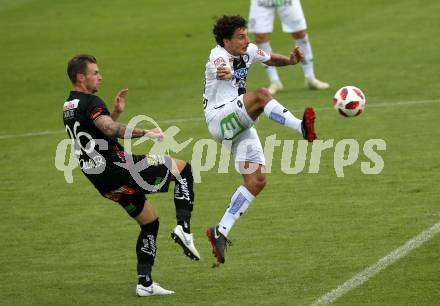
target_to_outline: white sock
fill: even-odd
[[[223,234],[226,237],[228,237],[229,232],[234,224],[247,209],[251,201],[256,197],[251,194],[247,188],[241,185],[241,186],[237,188],[231,199],[231,201],[224,215],[219,224],[219,232]]]
[[[280,124],[288,127],[299,132],[300,134],[302,133],[301,124],[302,120],[297,118],[288,110],[277,101],[273,99],[268,102],[264,108],[265,113],[268,118]]]
[[[281,81],[280,80],[277,71],[276,67],[272,66],[267,66],[269,65],[262,64],[271,82],[272,83]],[[271,46],[269,40],[268,42],[257,44],[258,47],[264,51],[269,54],[273,53],[272,52]]]
[[[304,54],[304,59],[302,63],[303,73],[304,71],[304,77],[307,79],[311,79],[315,78],[314,70],[313,65],[313,55],[311,45],[308,39],[308,38],[307,34],[303,39],[295,39],[295,43],[297,47],[300,47]]]

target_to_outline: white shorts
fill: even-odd
[[[236,165],[237,167],[237,163],[246,161],[263,165],[265,165],[265,160],[262,146],[256,130],[253,126],[254,122],[251,117],[247,114],[243,101],[243,95],[241,95],[231,102],[227,102],[224,106],[216,110],[213,118],[208,123],[208,130],[216,141],[221,142],[229,140],[232,141],[231,147],[231,151],[234,157]]]
[[[282,24],[282,31],[288,33],[293,33],[305,30],[307,26],[300,0],[283,0],[284,4],[280,6],[273,5],[273,0],[251,0],[251,3],[249,17],[249,27],[248,29],[250,33],[272,33],[275,14],[276,12],[279,16]]]

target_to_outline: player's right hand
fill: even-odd
[[[159,142],[163,141],[163,140],[165,136],[163,132],[160,128],[156,128],[149,130],[145,130],[145,132],[144,136],[146,136],[146,137],[158,140]]]
[[[217,68],[216,75],[217,79],[222,80],[228,80],[232,78],[232,72],[230,68],[225,66],[221,66]]]

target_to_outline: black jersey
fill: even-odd
[[[108,137],[99,130],[94,124],[94,120],[103,115],[110,115],[105,103],[97,96],[91,94],[87,94],[75,91],[71,91],[67,100],[64,104],[63,113],[64,124],[68,134],[74,143],[75,154],[79,160],[79,164],[82,171],[100,192],[104,193],[119,187],[121,183],[129,178],[129,174],[127,170],[114,163],[126,163],[125,154],[123,146],[118,143],[117,139]]]

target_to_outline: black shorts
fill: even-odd
[[[139,172],[134,171],[131,173],[127,170],[124,175],[115,175],[113,182],[117,181],[117,187],[109,191],[101,192],[103,196],[120,204],[126,211],[133,218],[139,215],[143,209],[147,194],[162,192],[167,192],[172,177],[171,170],[172,161],[170,157],[158,155],[134,155],[132,160],[136,163],[140,162],[145,163],[147,167]]]

